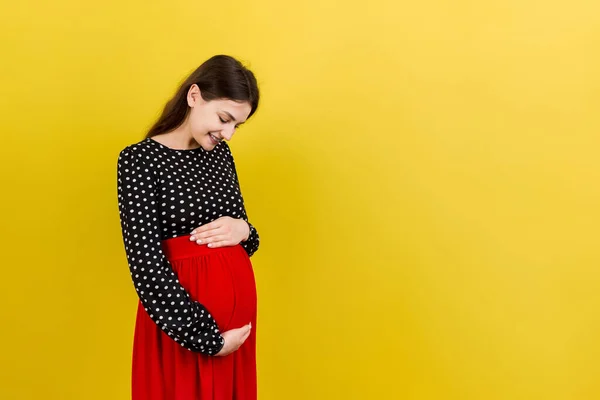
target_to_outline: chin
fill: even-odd
[[[213,143],[210,139],[211,138],[207,138],[207,140],[200,142],[199,142],[202,148],[207,151],[213,150],[217,145]]]
[[[209,150],[213,148],[215,146],[212,146],[210,139],[211,138],[201,136],[199,137],[193,136],[194,141],[201,147],[205,150]]]

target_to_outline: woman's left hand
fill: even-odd
[[[247,239],[249,235],[250,231],[248,223],[242,219],[238,219],[227,216],[223,216],[207,224],[194,229],[191,233],[190,241],[196,241],[197,244],[205,244],[209,247],[214,248],[229,246],[234,246]]]

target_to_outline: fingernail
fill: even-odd
[[[198,241],[197,239],[197,243],[200,244],[202,243],[202,240],[199,239]]]
[[[193,236],[191,236],[190,239],[190,241],[193,241],[197,239]]]
[[[212,247],[212,243],[210,243],[206,246],[211,247]]]
[[[194,229],[191,233],[192,235],[196,233],[196,232]]]

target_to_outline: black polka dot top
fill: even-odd
[[[210,355],[218,353],[225,343],[215,321],[203,305],[190,299],[189,295],[180,284],[162,250],[161,240],[189,234],[193,229],[224,216],[243,219],[248,222],[233,157],[227,143],[223,141],[210,151],[201,148],[186,150],[172,149],[152,139],[147,138],[122,150],[119,155],[117,169],[118,203],[125,250],[134,286],[143,305],[151,318],[168,335],[189,350]],[[259,236],[253,225],[249,223],[250,233],[248,240],[240,243],[250,257],[259,248]]]

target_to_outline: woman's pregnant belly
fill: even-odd
[[[243,247],[239,245],[213,249],[191,242],[186,244],[180,254],[165,252],[181,284],[190,295],[192,299],[201,303],[211,314],[217,323],[221,332],[240,327],[256,320],[257,300],[255,278],[251,262]],[[178,238],[170,240],[184,240]],[[180,245],[177,250],[182,250]]]

